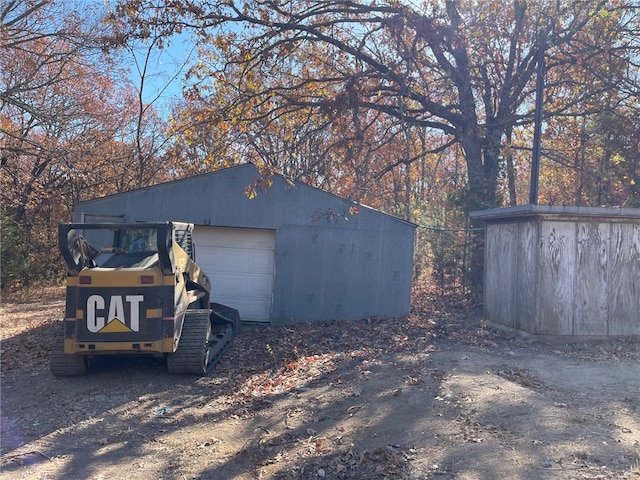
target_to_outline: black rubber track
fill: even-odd
[[[68,354],[64,354],[64,340],[65,326],[63,321],[57,331],[50,359],[50,370],[54,376],[81,376],[87,373],[88,369],[88,361],[87,357],[82,355]]]
[[[211,324],[211,310],[187,310],[180,339],[176,352],[168,355],[167,364],[169,374],[205,375],[220,358],[222,354],[233,341],[233,330],[230,324]]]

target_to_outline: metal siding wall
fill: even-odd
[[[251,165],[245,165],[99,199],[79,204],[74,213],[78,222],[83,214],[125,214],[125,221],[180,221],[203,225],[248,228],[276,229],[276,264],[272,324],[283,324],[305,321],[336,319],[357,319],[369,316],[398,316],[410,313],[410,307],[415,225],[359,205],[359,214],[336,222],[311,218],[318,212],[346,212],[354,203],[307,185],[297,184],[294,188],[279,176],[273,177],[273,186],[251,200],[242,191],[256,179],[256,169]]]
[[[305,227],[294,225],[286,225],[279,229],[276,244],[276,282],[272,319],[273,324],[288,324],[303,321],[334,319],[358,319],[370,316],[401,316],[409,313],[410,305],[413,240],[403,232],[388,230],[356,230],[348,228]]]
[[[145,221],[172,220],[188,222],[196,224],[246,228],[260,228],[273,229],[285,224],[320,226],[331,226],[336,224],[323,217],[313,221],[314,214],[331,210],[336,213],[346,212],[354,203],[305,184],[290,185],[280,176],[273,177],[273,186],[265,191],[259,191],[256,198],[250,200],[244,193],[244,188],[254,182],[257,174],[253,166],[245,165],[124,193],[82,203],[77,206],[75,213],[76,221],[80,221],[82,212],[91,213],[126,214],[125,221]],[[358,205],[360,213],[356,216],[349,216],[349,221],[338,220],[338,224],[346,224],[346,228],[385,228],[384,225],[400,225],[407,232],[413,231],[413,225],[398,219]]]
[[[78,206],[75,216],[79,222],[82,210],[88,213],[105,213],[126,214],[126,221],[158,221],[171,220],[187,222],[202,225],[214,225],[232,227],[265,228],[274,228],[283,207],[282,197],[287,194],[281,186],[272,192],[262,193],[255,199],[251,200],[245,195],[243,189],[254,181],[255,173],[249,168],[233,168],[209,174],[202,175],[132,191],[83,203]]]

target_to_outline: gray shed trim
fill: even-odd
[[[274,176],[271,188],[258,192],[257,198],[249,199],[243,189],[257,180],[258,172],[253,164],[239,166],[79,203],[74,210],[75,222],[106,215],[121,216],[123,221],[183,221],[205,226],[272,229],[276,231],[275,274],[271,320],[272,325],[333,319],[357,319],[369,316],[395,317],[409,314],[410,308],[415,224],[353,202],[299,182],[291,184],[279,175]],[[338,216],[331,220],[324,216],[314,220],[314,213],[332,211]],[[351,217],[348,212],[351,206],[357,206],[359,214]],[[347,219],[340,217],[345,212]]]
[[[490,221],[509,220],[516,218],[526,218],[542,216],[552,216],[555,218],[588,218],[627,219],[640,219],[640,209],[632,208],[593,207],[585,206],[566,206],[523,204],[525,205],[510,206],[470,212],[470,218],[480,220]]]

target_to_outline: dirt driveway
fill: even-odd
[[[535,342],[483,326],[481,314],[439,310],[425,297],[416,302],[416,311],[409,319],[375,319],[273,328],[248,326],[211,374],[203,378],[169,376],[161,362],[150,359],[103,360],[95,362],[91,375],[79,378],[55,378],[48,372],[48,357],[55,324],[63,313],[63,297],[58,293],[41,299],[38,306],[5,302],[2,308],[2,390],[0,479],[444,479],[640,479],[640,338],[566,345]]]

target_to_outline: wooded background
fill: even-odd
[[[479,282],[482,251],[473,235],[458,228],[470,227],[468,211],[528,202],[534,110],[536,71],[544,58],[545,83],[539,203],[546,204],[640,207],[640,8],[634,0],[535,1],[515,0],[352,1],[217,2],[212,0],[120,0],[116,1],[6,0],[0,6],[0,127],[2,251],[2,289],[61,278],[63,266],[57,255],[57,222],[69,220],[76,202],[251,161],[260,166],[263,177],[245,190],[250,197],[259,196],[275,172],[418,223],[415,278],[432,278],[438,286],[465,289]],[[178,34],[190,36],[197,51],[181,63],[174,77],[163,77],[153,66],[163,51],[176,44]],[[170,85],[180,84],[182,95],[169,102],[163,99]]]

